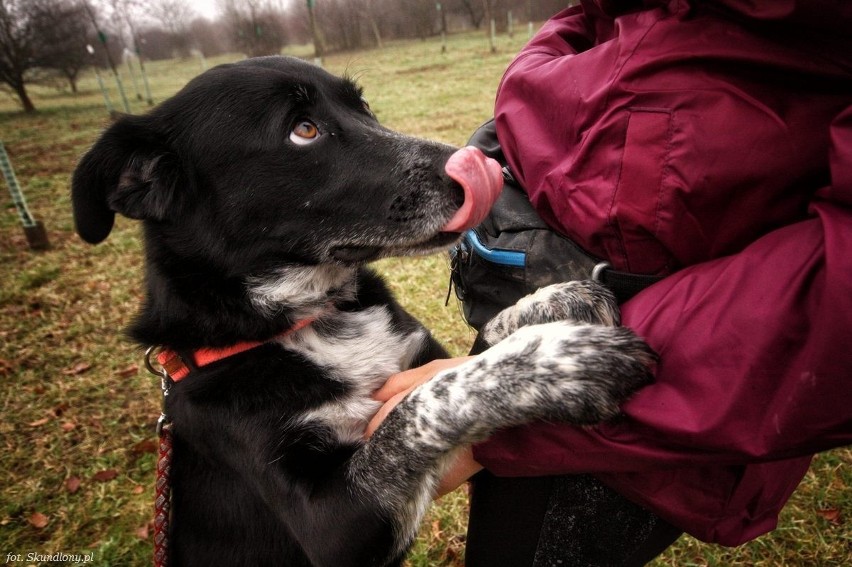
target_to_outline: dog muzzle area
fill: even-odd
[[[331,249],[329,254],[334,260],[349,264],[367,262],[385,256],[436,250],[448,247],[455,243],[463,232],[481,223],[501,193],[503,185],[502,168],[498,162],[485,156],[478,148],[466,147],[453,153],[445,165],[445,173],[462,188],[464,196],[462,203],[449,220],[440,228],[439,232],[420,240],[414,233],[409,244],[390,243],[386,246],[359,244],[342,244]],[[392,201],[389,213],[389,221],[404,223],[422,221],[416,197],[410,196],[401,196]]]

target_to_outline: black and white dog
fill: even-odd
[[[636,336],[614,325],[618,313],[610,297],[591,284],[574,283],[548,288],[501,313],[485,331],[490,350],[418,388],[393,411],[367,442],[362,431],[379,404],[369,397],[391,374],[446,355],[428,331],[396,303],[383,282],[363,265],[380,257],[428,253],[444,249],[484,215],[499,191],[499,168],[471,148],[461,150],[396,134],[379,125],[354,84],[292,58],[270,57],[217,67],[194,79],[180,92],[145,116],[125,116],[111,126],[81,161],[73,177],[73,203],[78,233],[93,244],[110,234],[116,212],[144,222],[147,295],[129,334],[142,345],[159,345],[178,355],[187,376],[172,387],[167,406],[175,433],[171,565],[368,567],[401,564],[452,452],[501,428],[543,418],[587,425],[617,415],[619,404],[648,380],[652,355]],[[208,349],[226,349],[228,355],[201,362]]]

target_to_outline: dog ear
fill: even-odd
[[[109,128],[79,162],[72,179],[72,198],[76,230],[85,241],[95,244],[105,239],[112,229],[116,212],[133,219],[165,220],[178,203],[177,189],[182,171],[177,157],[165,145],[164,136],[157,133],[150,118],[135,116],[125,116]]]

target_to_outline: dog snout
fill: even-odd
[[[427,216],[423,204],[423,194],[419,192],[414,192],[404,195],[397,195],[392,201],[388,209],[388,220],[395,223],[406,223],[422,219]]]
[[[389,204],[387,212],[387,220],[396,223],[408,223],[433,217],[438,216],[444,211],[454,211],[461,207],[464,201],[464,192],[462,186],[448,178],[443,185],[442,190],[416,188],[409,193],[396,195]]]

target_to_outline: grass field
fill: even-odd
[[[93,75],[84,77],[78,96],[54,89],[32,88],[37,115],[20,114],[13,99],[0,97],[0,138],[7,147],[34,216],[45,223],[52,246],[47,252],[30,253],[9,196],[4,190],[0,212],[0,401],[0,562],[20,554],[22,564],[69,565],[75,562],[25,561],[28,553],[92,554],[91,566],[139,566],[151,564],[150,524],[154,475],[154,426],[159,410],[157,380],[142,369],[141,350],[124,339],[119,332],[129,321],[140,298],[141,257],[137,226],[120,218],[109,240],[95,247],[86,246],[73,234],[68,181],[77,159],[109,121]],[[329,70],[357,77],[378,117],[390,128],[459,145],[490,113],[499,77],[525,38],[499,38],[497,54],[491,54],[483,36],[451,36],[448,53],[442,55],[438,41],[393,44],[382,50],[336,55],[325,60]],[[655,564],[659,566],[831,566],[852,565],[852,471],[852,450],[840,449],[819,456],[783,514],[778,530],[738,549],[727,549],[684,538]],[[448,268],[443,257],[383,261],[376,267],[390,277],[402,303],[422,319],[455,354],[462,354],[473,340],[453,304],[444,307]],[[410,566],[463,565],[466,500],[464,489],[442,499],[428,518],[410,560]],[[151,62],[149,73],[155,100],[161,101],[200,70],[198,61]],[[136,99],[128,76],[124,77],[133,112],[143,112],[147,106]],[[112,104],[119,102],[113,87]]]

